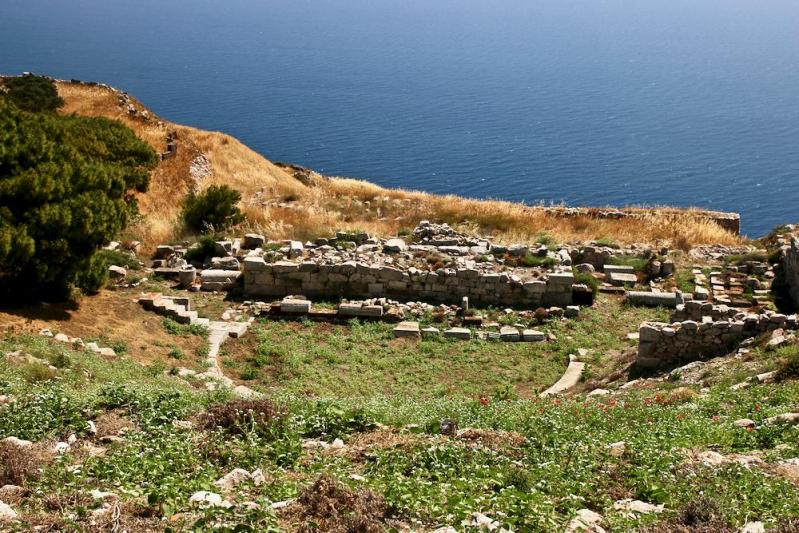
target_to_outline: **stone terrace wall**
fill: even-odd
[[[643,323],[639,329],[639,344],[636,365],[639,369],[653,369],[678,365],[728,353],[742,340],[781,328],[790,329],[797,329],[797,317],[767,312],[763,314],[737,314],[736,318],[701,322],[687,320],[670,324],[654,322]]]
[[[532,308],[553,306],[564,307],[573,303],[573,290],[580,292],[584,286],[574,284],[573,273],[549,273],[546,280],[521,280],[518,276],[501,273],[483,273],[473,269],[440,269],[436,271],[423,271],[412,268],[403,270],[384,265],[373,265],[352,261],[336,264],[320,264],[310,261],[299,263],[284,261],[269,264],[260,257],[246,257],[243,266],[244,290],[247,297],[280,297],[299,294],[309,297],[340,297],[357,298],[386,297],[408,301],[422,301],[438,303],[459,304],[465,295],[474,303],[504,307]]]
[[[784,282],[789,291],[791,299],[795,307],[799,308],[799,240],[795,237],[791,237],[790,244],[783,247],[783,257],[782,274],[784,278]]]

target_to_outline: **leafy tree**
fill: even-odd
[[[56,86],[53,81],[47,78],[33,75],[26,75],[19,77],[6,78],[3,83],[6,89],[5,97],[19,108],[26,111],[37,112],[47,111],[54,112],[64,104],[63,99],[59,97]]]
[[[0,297],[14,297],[27,300],[64,298],[75,283],[87,290],[96,290],[103,282],[105,265],[95,257],[96,251],[122,229],[137,209],[131,191],[145,191],[149,181],[149,171],[156,163],[155,152],[122,124],[108,119],[25,112],[19,109],[7,99],[0,98]]]
[[[211,186],[203,192],[198,194],[192,193],[188,195],[184,202],[182,216],[185,226],[192,230],[203,232],[225,229],[240,223],[245,219],[237,204],[241,197],[239,192],[225,185],[221,186]]]

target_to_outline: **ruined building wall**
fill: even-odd
[[[267,264],[262,257],[246,257],[243,266],[244,289],[246,297],[283,297],[289,295],[323,298],[339,297],[360,298],[385,297],[407,301],[422,301],[436,303],[459,304],[464,295],[477,304],[505,307],[533,308],[555,306],[564,307],[574,302],[573,291],[581,291],[582,285],[573,290],[574,278],[572,273],[549,273],[546,280],[522,280],[516,276],[500,273],[486,273],[473,269],[442,269],[435,271],[403,270],[384,265],[372,265],[351,261],[333,265],[309,261],[298,263],[283,261]]]

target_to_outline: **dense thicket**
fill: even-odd
[[[130,192],[147,190],[149,170],[156,162],[155,152],[121,123],[105,119],[27,112],[20,109],[7,96],[0,99],[0,293],[4,298],[45,299],[65,298],[76,282],[89,291],[97,289],[103,281],[105,265],[94,258],[95,252],[122,229],[137,208]]]
[[[241,197],[239,192],[225,185],[220,186],[212,186],[198,194],[192,193],[185,199],[182,214],[183,222],[188,229],[195,231],[206,232],[228,228],[243,221],[244,217],[237,205]]]
[[[54,112],[64,104],[57,91],[55,84],[47,78],[31,75],[3,79],[3,86],[5,90],[5,97],[22,110],[34,112],[41,112],[45,111]]]

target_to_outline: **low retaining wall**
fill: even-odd
[[[554,306],[565,307],[582,298],[590,298],[590,289],[582,285],[574,285],[573,273],[550,273],[546,280],[522,280],[516,276],[500,273],[485,273],[471,269],[440,269],[436,271],[421,271],[413,268],[406,271],[384,265],[371,265],[352,261],[333,265],[310,262],[295,263],[284,261],[269,264],[259,257],[246,257],[243,264],[244,292],[247,297],[281,297],[298,294],[308,297],[337,297],[358,298],[387,297],[399,300],[459,304],[465,295],[474,303],[504,307],[532,308]],[[581,295],[574,299],[573,293]]]
[[[772,314],[746,314],[735,319],[699,322],[690,320],[669,324],[656,322],[646,322],[639,327],[639,342],[636,366],[640,369],[654,369],[679,365],[694,361],[727,354],[742,340],[781,328],[790,329],[797,329],[797,315]]]

